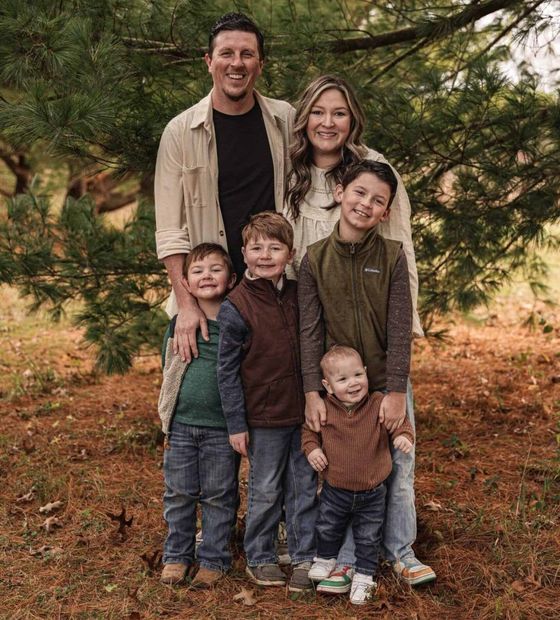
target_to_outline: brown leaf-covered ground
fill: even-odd
[[[352,607],[347,599],[315,596],[290,597],[284,590],[255,588],[256,604],[247,606],[233,597],[248,587],[239,553],[232,573],[214,592],[193,592],[186,588],[160,585],[158,561],[166,526],[162,519],[162,449],[157,423],[156,407],[160,376],[157,356],[142,358],[126,377],[99,377],[92,373],[92,354],[80,346],[80,334],[66,325],[52,326],[43,318],[26,318],[15,302],[2,305],[0,335],[0,418],[0,618],[216,618],[296,618],[487,619],[560,618],[560,317],[545,309],[533,332],[520,324],[519,312],[503,305],[495,316],[482,313],[475,322],[458,321],[451,327],[447,343],[422,342],[416,346],[413,376],[415,389],[418,435],[417,460],[418,555],[433,566],[439,577],[433,585],[413,590],[398,583],[384,566],[377,598],[363,608]],[[40,512],[40,508],[56,501],[63,505]]]

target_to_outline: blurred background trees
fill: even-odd
[[[125,371],[142,347],[158,345],[165,320],[160,306],[170,290],[163,269],[155,257],[152,179],[159,137],[168,120],[200,99],[212,85],[202,58],[210,26],[221,13],[236,9],[251,15],[266,33],[267,61],[258,89],[265,94],[294,102],[312,77],[328,72],[344,75],[356,88],[367,113],[366,143],[385,154],[403,176],[413,207],[413,231],[419,267],[422,316],[428,329],[436,315],[485,303],[516,270],[523,269],[536,292],[540,289],[545,268],[538,251],[559,241],[549,227],[560,219],[560,110],[557,85],[543,90],[538,70],[513,51],[537,39],[545,45],[559,28],[560,1],[485,0],[481,2],[412,0],[383,2],[356,0],[227,1],[173,0],[4,0],[0,8],[0,192],[6,199],[0,210],[0,281],[16,286],[38,306],[47,305],[56,319],[71,301],[78,300],[75,320],[85,327],[85,339],[98,347],[100,367],[108,371]],[[131,213],[125,225],[116,226],[103,215],[127,207]]]

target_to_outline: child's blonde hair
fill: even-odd
[[[243,245],[246,246],[249,241],[257,239],[260,237],[278,240],[292,250],[294,237],[292,226],[284,216],[279,213],[269,211],[265,211],[252,216],[248,224],[243,228],[242,233]]]
[[[361,356],[357,350],[349,346],[344,345],[334,344],[323,356],[320,362],[320,366],[324,377],[332,364],[341,359],[353,356],[357,356],[363,366],[363,362]]]

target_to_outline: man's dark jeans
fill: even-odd
[[[316,526],[317,544],[317,556],[324,559],[331,559],[337,557],[349,522],[351,521],[356,555],[355,572],[367,575],[375,575],[377,568],[385,510],[386,488],[384,482],[372,490],[360,491],[356,492],[333,487],[325,481],[320,496],[319,514]]]

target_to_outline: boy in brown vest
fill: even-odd
[[[223,303],[218,316],[220,335],[218,367],[218,383],[231,444],[236,451],[250,459],[250,472],[244,545],[247,559],[247,573],[256,584],[267,586],[284,586],[287,578],[279,567],[275,547],[275,539],[284,502],[289,551],[293,568],[288,590],[299,591],[312,587],[307,575],[314,555],[314,532],[316,513],[316,475],[301,450],[301,425],[304,420],[304,399],[299,354],[296,282],[285,279],[284,269],[293,260],[293,231],[290,224],[281,214],[265,212],[254,216],[243,230],[243,254],[247,269],[241,282]]]
[[[355,573],[351,583],[350,601],[355,604],[363,604],[378,585],[373,579],[376,573],[382,528],[385,514],[386,480],[391,473],[392,462],[387,429],[379,422],[379,409],[384,395],[380,392],[368,393],[368,379],[366,369],[357,351],[350,347],[335,345],[322,357],[321,366],[324,375],[323,384],[328,393],[326,398],[327,422],[318,434],[305,426],[302,435],[302,447],[312,467],[317,471],[322,471],[324,479],[316,528],[317,542],[317,556],[309,574],[311,578],[333,572],[347,526],[351,522],[355,545]],[[410,453],[414,440],[414,430],[406,419],[402,426],[392,433],[394,447],[405,453]]]
[[[364,160],[348,167],[340,184],[335,188],[335,200],[341,205],[339,222],[330,236],[310,246],[301,264],[298,283],[302,367],[306,406],[313,410],[325,409],[319,393],[322,389],[320,361],[325,351],[334,343],[348,345],[357,350],[366,366],[370,390],[386,392],[380,406],[380,419],[390,432],[400,427],[408,413],[410,422],[414,426],[411,403],[406,403],[410,363],[412,328],[411,298],[406,257],[399,242],[381,237],[377,232],[377,224],[389,218],[389,209],[397,187],[396,176],[388,164]],[[387,510],[383,538],[384,555],[398,575],[413,586],[436,579],[434,571],[416,559],[412,546],[416,536],[416,517],[414,503],[414,448],[407,454],[393,450],[393,470],[387,482]],[[353,558],[346,553],[344,545],[338,564],[340,570],[328,576],[329,584],[319,583],[317,590],[340,593],[350,590]]]

